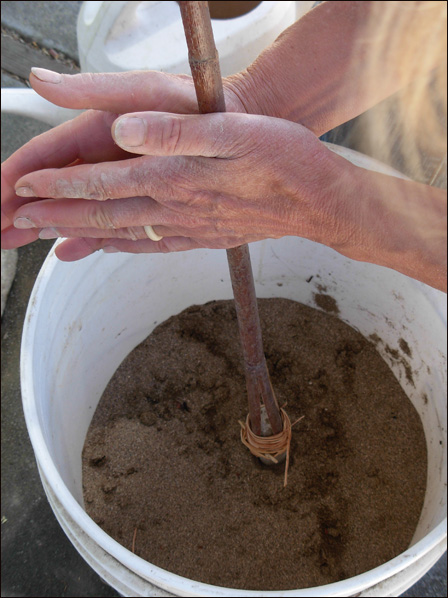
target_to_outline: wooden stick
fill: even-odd
[[[263,350],[261,330],[249,251],[247,244],[227,250],[227,254],[238,320],[241,344],[243,352],[251,429],[258,436],[262,436],[260,410],[262,401],[265,406],[273,434],[279,434],[283,428],[282,417],[272,387]],[[226,110],[218,54],[215,46],[207,1],[179,1],[189,53],[189,61],[195,87],[200,113],[225,112]]]

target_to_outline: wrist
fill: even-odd
[[[341,253],[348,255],[356,244],[355,237],[357,233],[355,222],[358,218],[356,207],[350,188],[353,184],[353,165],[328,149],[324,143],[319,142],[310,159],[312,170],[308,171],[303,168],[295,168],[292,179],[293,199],[292,208],[286,220],[287,231],[283,234],[303,237],[325,245]]]
[[[429,186],[357,167],[350,164],[345,172],[350,173],[345,190],[334,198],[336,209],[343,215],[340,230],[346,232],[331,244],[332,248],[352,259],[376,264],[396,270],[410,277],[442,290],[446,290],[446,192]]]

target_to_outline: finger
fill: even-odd
[[[260,137],[259,131],[260,125],[265,124],[268,117],[261,117],[254,115],[227,113],[219,113],[199,115],[181,115],[164,112],[138,112],[121,116],[113,123],[112,134],[117,144],[129,152],[159,156],[173,156],[177,155],[228,158],[234,158],[246,154],[253,143],[255,133]]]
[[[177,161],[173,163],[162,159],[162,156],[205,156],[227,158],[235,158],[249,151],[253,144],[254,134],[260,123],[259,119],[263,118],[265,122],[268,117],[258,117],[253,115],[233,114],[188,115],[184,116],[161,113],[148,114],[144,112],[146,135],[138,153],[146,152],[152,154],[151,158],[143,157],[111,163],[105,162],[99,165],[84,164],[63,170],[57,169],[42,170],[22,177],[16,184],[17,195],[57,198],[81,198],[101,200],[148,194],[157,197],[167,191],[175,173],[183,166]],[[198,183],[199,172],[195,170],[195,183]],[[118,136],[116,125],[113,133]],[[216,164],[215,175],[218,169]]]
[[[173,212],[157,203],[154,199],[147,197],[131,197],[104,202],[97,202],[85,200],[44,200],[23,206],[14,214],[14,223],[16,228],[31,228],[35,229],[50,228],[87,228],[110,230],[136,226],[138,223],[142,226],[149,224],[172,226],[185,225],[195,226],[196,221]]]
[[[134,227],[130,227],[114,229],[84,228],[54,227],[41,229],[38,235],[39,239],[75,238],[118,239],[137,240],[148,239],[148,236],[143,226],[138,226]],[[163,237],[174,236],[179,236],[179,232],[165,226],[154,226],[152,227],[156,235]]]
[[[20,247],[28,244],[38,239],[39,230],[34,229],[24,230],[19,230],[12,226],[11,226],[2,231],[1,240],[1,249],[12,249]]]
[[[68,198],[93,199],[101,201],[139,195],[159,195],[169,190],[170,174],[170,164],[164,158],[156,158],[143,157],[98,164],[85,164],[63,169],[57,169],[53,168],[34,172],[21,177],[15,184],[16,194],[23,197]]]
[[[77,160],[81,160],[85,162],[112,161],[122,158],[128,154],[115,144],[110,133],[110,127],[115,117],[114,115],[96,112],[92,111],[81,115],[75,119],[65,123],[39,136],[34,138],[16,152],[2,164],[1,175],[2,199],[2,230],[12,224],[11,216],[21,205],[34,200],[29,194],[18,198],[13,189],[18,179],[31,172],[49,168],[60,168],[70,164]]]
[[[147,238],[143,228],[148,224],[155,226],[156,234],[163,236],[178,236],[212,237],[229,233],[224,226],[212,226],[209,219],[191,216],[168,208],[148,197],[134,197],[100,202],[70,199],[64,200],[43,200],[21,207],[14,216],[14,222],[17,233],[37,230],[40,238],[76,237],[102,237]]]
[[[146,110],[162,110],[183,113],[193,113],[198,111],[196,96],[192,79],[185,75],[175,75],[152,71],[133,71],[117,73],[86,73],[74,75],[63,75],[45,69],[33,68],[30,78],[30,82],[34,90],[40,95],[53,103],[63,107],[81,109],[93,109],[119,113]]]
[[[163,253],[185,251],[198,248],[225,249],[236,247],[244,243],[249,243],[261,240],[264,237],[257,235],[250,235],[244,238],[235,236],[231,237],[224,237],[213,241],[206,239],[178,236],[167,237],[157,242],[148,239],[135,241],[122,239],[93,239],[89,237],[68,239],[59,245],[56,250],[56,256],[63,261],[73,261],[84,258],[101,249],[106,253],[124,252],[129,253]]]
[[[170,237],[157,242],[152,241],[148,239],[136,241],[121,240],[115,239],[112,246],[110,239],[93,239],[87,238],[73,239],[69,239],[58,245],[55,252],[57,257],[62,261],[74,261],[82,259],[103,248],[106,253],[117,251],[131,253],[166,253],[171,252],[184,251],[197,248],[199,245],[195,240],[183,237]],[[113,248],[111,252],[110,247]]]

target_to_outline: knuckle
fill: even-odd
[[[148,167],[148,160],[146,156],[133,159],[134,164],[126,173],[128,185],[131,187],[133,196],[147,196],[149,191],[151,191],[151,185],[149,184]],[[120,183],[125,183],[125,181],[121,179]],[[159,188],[163,188],[162,182]],[[162,166],[159,170],[162,171]]]
[[[102,201],[102,200],[106,199],[105,193],[102,187],[95,181],[90,180],[86,182],[85,187],[84,197],[87,199],[98,200]]]
[[[93,165],[89,174],[89,178],[87,180],[85,184],[85,199],[93,199],[102,201],[108,199],[109,197],[107,181],[107,177],[104,173],[98,172],[96,166],[98,165]]]
[[[167,169],[163,175],[165,189],[164,189],[166,197],[164,198],[166,202],[174,200],[179,200],[181,203],[186,198],[190,196],[194,191],[188,187],[188,181],[182,168],[180,168],[172,163],[171,168]]]
[[[183,194],[196,193],[202,188],[206,187],[207,181],[210,175],[204,167],[203,161],[200,157],[178,156],[173,156],[166,163],[165,169],[163,173],[163,179],[170,190],[176,195],[179,191]]]
[[[105,184],[104,178],[101,174],[97,174],[93,165],[86,179],[86,174],[77,177],[73,176],[69,178],[57,178],[49,182],[48,187],[50,193],[52,197],[61,198],[76,198],[93,199],[102,201],[108,198],[108,190]],[[55,175],[59,174],[56,170]]]
[[[128,227],[126,230],[126,237],[134,241],[141,239],[145,239],[146,238],[146,234],[145,233],[141,231],[141,227]]]
[[[182,199],[182,203],[185,208],[188,208],[190,215],[199,215],[203,212],[204,198],[204,193],[199,191],[190,191],[188,192],[184,192]]]
[[[115,229],[116,227],[112,217],[104,208],[101,204],[96,204],[92,204],[91,211],[89,215],[89,225],[96,228],[105,229]]]
[[[227,232],[228,228],[227,227],[223,221],[219,219],[213,219],[211,223],[211,227],[214,233],[219,234],[225,232]]]
[[[85,91],[92,89],[95,85],[97,81],[97,76],[93,73],[82,73],[78,76],[80,76],[80,83],[85,87]]]
[[[167,117],[164,117],[162,121],[161,138],[161,142],[162,150],[166,151],[170,154],[176,154],[180,145],[182,130],[182,123],[181,119],[175,116],[171,116]]]
[[[158,246],[158,251],[161,253],[169,253],[173,251],[173,249],[170,244],[170,240],[163,239],[157,242]]]

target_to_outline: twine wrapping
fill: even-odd
[[[239,421],[241,428],[241,441],[250,451],[254,456],[271,460],[274,463],[278,463],[277,457],[286,452],[286,462],[285,467],[284,488],[287,484],[287,480],[289,464],[290,446],[292,434],[292,427],[305,416],[303,416],[291,424],[290,420],[285,410],[282,407],[280,410],[283,423],[283,430],[278,434],[265,437],[255,435],[250,427],[249,413],[245,423]]]

